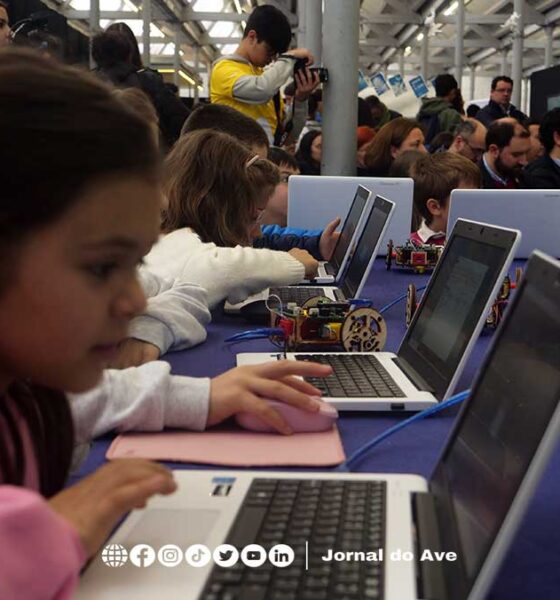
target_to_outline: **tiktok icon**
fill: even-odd
[[[186,560],[189,565],[193,567],[200,568],[205,566],[211,561],[212,555],[208,547],[202,544],[196,544],[191,546],[186,550],[185,555]]]

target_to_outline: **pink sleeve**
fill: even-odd
[[[78,583],[79,572],[86,559],[84,550],[76,532],[67,522],[50,509],[46,501],[37,493],[24,488],[2,485],[0,489],[0,580],[0,599],[5,600],[65,600],[71,597]]]

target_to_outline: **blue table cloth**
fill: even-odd
[[[529,509],[488,597],[493,600],[510,600],[514,599],[551,600],[560,596],[560,444],[538,487]],[[414,473],[429,477],[441,452],[459,409],[453,408],[406,428],[377,447],[355,467],[356,472],[382,472]],[[236,352],[270,351],[275,349],[268,340],[249,341],[233,345],[224,344],[224,340],[235,333],[258,327],[238,317],[226,317],[217,310],[209,327],[207,343],[187,351],[168,354],[165,358],[171,364],[173,373],[194,376],[214,376],[234,366]],[[387,271],[383,260],[377,259],[362,296],[374,300],[374,306],[379,309],[406,292],[409,282],[422,287],[427,281],[429,276],[415,274],[407,270],[395,269]],[[347,456],[373,437],[405,418],[402,414],[356,412],[343,414],[339,421],[339,428]],[[389,309],[384,315],[388,326],[387,351],[396,351],[405,332],[405,301]],[[493,333],[485,332],[479,338],[459,382],[456,391],[469,388],[477,369],[481,364]],[[76,480],[90,473],[105,461],[105,453],[114,436],[106,436],[94,442],[90,453],[79,471],[71,480]],[[168,462],[170,467],[177,469],[208,467]],[[510,271],[513,277],[514,267],[523,264],[517,261]]]

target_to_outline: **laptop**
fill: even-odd
[[[394,178],[335,176],[310,176],[301,175],[290,177],[288,187],[288,226],[307,229],[323,228],[336,217],[348,213],[350,200],[359,184],[371,191],[374,198],[378,195],[395,202],[395,212],[380,245],[379,255],[386,256],[387,244],[391,238],[396,245],[404,243],[408,238],[412,230],[411,226],[413,205],[413,180],[409,178]]]
[[[558,234],[560,227],[560,191],[556,190],[454,190],[451,195],[448,224],[452,225],[457,218],[481,220],[505,227],[521,230],[523,238],[517,249],[515,258],[526,259],[536,248],[560,259],[560,238]]]
[[[387,352],[369,353],[288,353],[285,358],[326,363],[333,367],[333,374],[324,380],[308,379],[321,389],[324,399],[340,410],[422,410],[445,399],[453,390],[511,263],[521,234],[517,231],[459,219],[455,225],[414,317],[396,354]],[[284,354],[272,353],[238,354],[236,364],[241,365],[284,359]]]
[[[371,192],[362,186],[358,186],[354,197],[330,260],[319,264],[317,276],[313,279],[311,283],[320,284],[332,284],[339,280],[351,255],[354,243],[358,236],[365,217],[369,212],[366,207],[371,196]]]
[[[256,305],[256,309],[260,313],[259,303],[268,302],[269,297],[274,297],[276,305],[279,299],[283,306],[292,302],[301,305],[310,299],[319,296],[323,296],[335,302],[342,302],[359,296],[363,289],[376,256],[383,236],[394,210],[394,203],[377,195],[371,206],[370,211],[351,259],[347,262],[347,268],[340,278],[338,287],[283,286],[274,288],[267,288],[262,293],[250,296],[243,302],[233,305],[226,302],[223,309],[227,313],[243,312],[250,315],[251,305]]]
[[[133,511],[107,544],[120,544],[130,552],[136,543],[150,544],[156,551],[165,544],[175,544],[184,551],[193,543],[208,546],[206,557],[219,545],[228,542],[240,550],[255,542],[268,552],[275,544],[287,544],[294,552],[293,563],[275,569],[268,560],[259,568],[248,568],[240,561],[228,568],[214,566],[213,561],[197,569],[187,564],[183,556],[182,565],[170,569],[156,562],[144,569],[127,563],[119,568],[108,568],[97,555],[83,575],[76,597],[80,600],[153,600],[196,600],[274,598],[336,598],[402,600],[484,600],[508,551],[537,484],[560,435],[560,357],[557,343],[560,335],[560,263],[536,252],[529,261],[524,277],[499,328],[473,386],[429,480],[413,474],[368,474],[250,471],[174,471],[179,490],[171,496],[151,498],[146,509]],[[325,561],[336,552],[362,552],[366,560]]]

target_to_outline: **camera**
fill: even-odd
[[[308,67],[305,59],[298,58],[295,63],[294,68],[294,79],[295,75],[298,71],[303,71],[307,68],[313,73],[318,73],[320,83],[328,82],[328,71],[325,67],[313,66]]]

